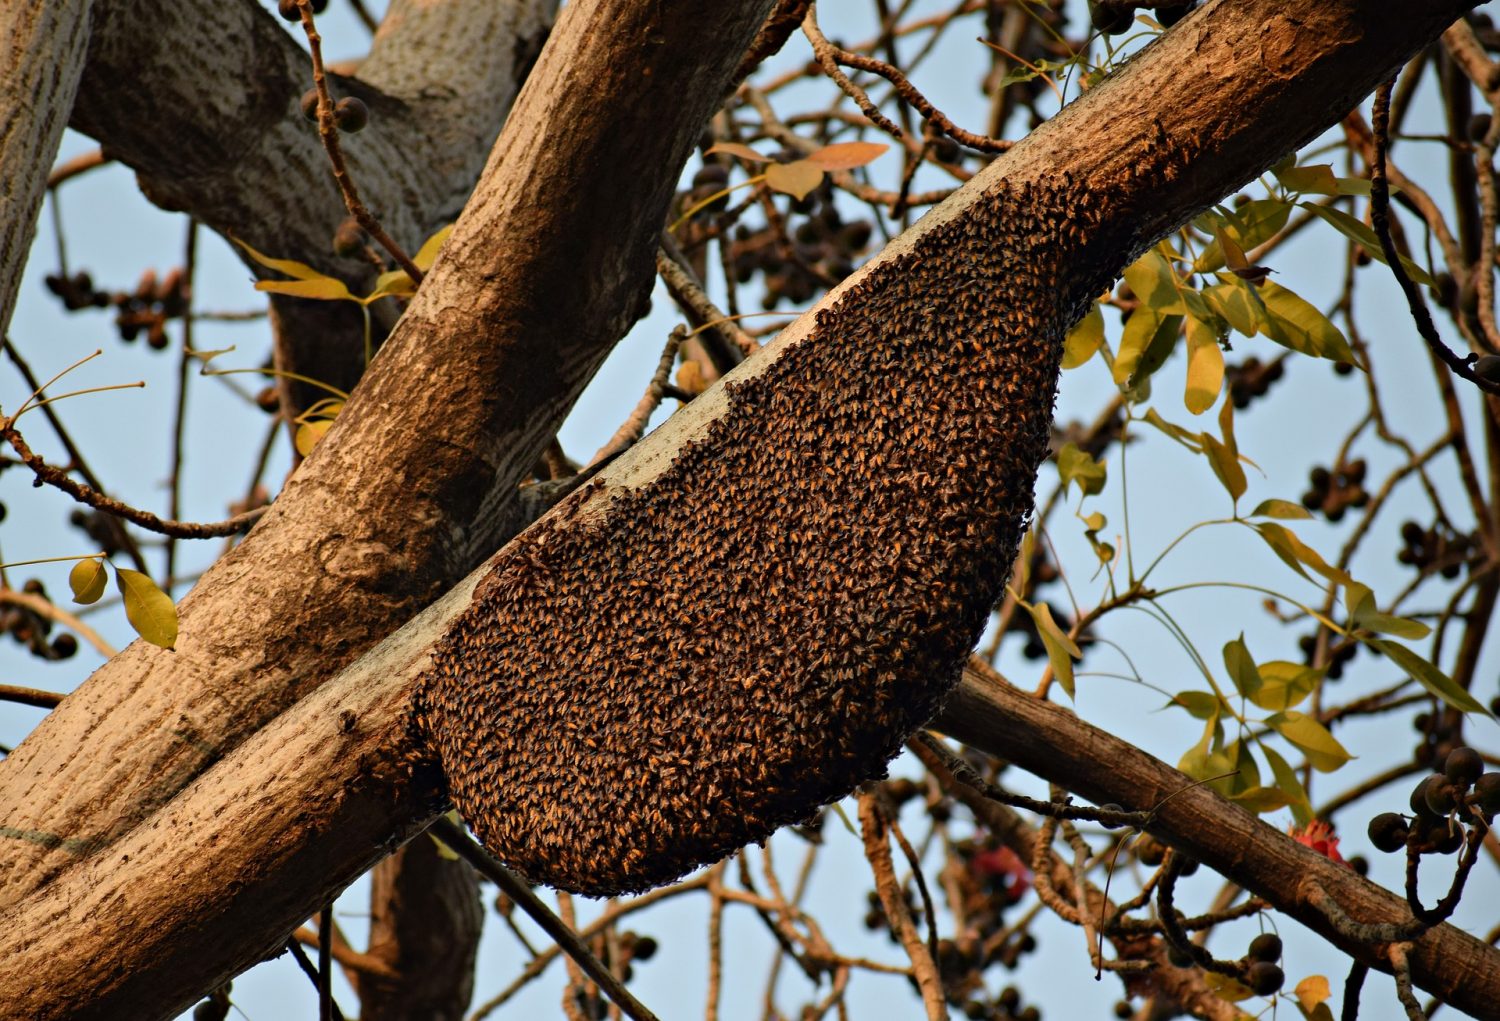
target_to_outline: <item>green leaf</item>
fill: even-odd
[[[1324,726],[1313,717],[1295,710],[1291,710],[1273,715],[1264,722],[1304,753],[1310,765],[1319,772],[1333,772],[1343,765],[1352,757]]]
[[[1280,200],[1264,199],[1251,201],[1236,211],[1217,210],[1217,219],[1224,225],[1223,233],[1237,245],[1243,253],[1261,245],[1284,227],[1289,217],[1291,204]],[[1194,270],[1201,273],[1218,269],[1226,264],[1225,255],[1218,237],[1202,251],[1195,261]]]
[[[1210,692],[1194,690],[1186,690],[1176,694],[1168,704],[1182,706],[1195,718],[1207,721],[1217,719],[1223,705],[1217,696]]]
[[[1075,444],[1070,442],[1064,445],[1058,452],[1056,457],[1058,468],[1065,490],[1072,482],[1077,482],[1083,495],[1096,495],[1103,491],[1106,481],[1106,466],[1095,460]]]
[[[806,160],[796,160],[789,163],[769,165],[765,172],[765,181],[773,190],[787,194],[800,201],[823,181],[824,169]]]
[[[1335,196],[1340,194],[1337,179],[1330,164],[1294,166],[1276,174],[1277,179],[1288,190],[1305,194],[1317,194]]]
[[[1178,765],[1180,770],[1195,780],[1205,781],[1234,771],[1234,763],[1221,746],[1222,730],[1217,719],[1209,721],[1199,742],[1183,756]],[[1210,782],[1210,786],[1222,793],[1228,793],[1229,786],[1226,778]]]
[[[254,286],[256,290],[296,297],[320,300],[357,300],[342,281],[331,277],[290,281],[257,281]]]
[[[1261,679],[1255,663],[1244,641],[1242,633],[1238,638],[1225,644],[1223,651],[1223,658],[1228,675],[1236,690],[1242,695],[1253,700],[1261,685]]]
[[[1137,297],[1144,305],[1157,313],[1159,318],[1168,314],[1180,314],[1186,311],[1179,294],[1180,286],[1176,273],[1169,261],[1156,249],[1152,249],[1124,271],[1123,277]]]
[[[1200,438],[1213,470],[1233,500],[1237,502],[1247,488],[1247,480],[1235,451],[1207,433],[1202,433]],[[1232,402],[1225,402],[1227,407]]]
[[[1104,341],[1104,324],[1099,304],[1095,302],[1083,319],[1070,330],[1066,338],[1061,366],[1062,370],[1070,370],[1081,366],[1089,361]]]
[[[1226,755],[1233,764],[1234,775],[1228,778],[1230,794],[1235,794],[1261,787],[1259,770],[1254,758],[1245,742],[1237,740],[1230,744],[1226,750]]]
[[[117,585],[123,597],[127,619],[136,632],[146,641],[165,649],[173,650],[178,634],[178,615],[171,599],[146,575],[140,572],[117,567],[115,571]]]
[[[1405,646],[1384,639],[1365,639],[1365,644],[1381,652],[1398,665],[1430,692],[1451,706],[1465,712],[1476,712],[1490,717],[1488,710],[1469,693],[1434,665]]]
[[[1269,711],[1278,712],[1292,708],[1305,699],[1317,686],[1324,676],[1325,671],[1289,661],[1271,661],[1257,666],[1259,685],[1250,699],[1258,707]]]
[[[1285,793],[1277,787],[1268,787],[1256,785],[1229,795],[1230,800],[1256,814],[1262,814],[1278,810],[1288,805],[1289,800]]]
[[[1186,386],[1184,398],[1187,410],[1195,416],[1209,409],[1218,398],[1224,380],[1225,368],[1223,355],[1215,331],[1197,318],[1191,316],[1186,322],[1188,361]]]
[[[107,572],[102,558],[90,557],[79,561],[71,570],[69,576],[69,584],[73,594],[74,602],[85,605],[93,604],[102,596],[107,580]]]
[[[1297,773],[1275,749],[1262,743],[1260,747],[1270,767],[1278,787],[1283,793],[1298,825],[1305,826],[1313,817],[1309,799]]]
[[[1191,451],[1196,454],[1203,452],[1201,441],[1201,434],[1195,433],[1164,419],[1153,407],[1146,411],[1144,418],[1146,422]]]
[[[1157,319],[1154,312],[1138,308],[1129,321],[1122,336],[1120,352],[1115,362],[1115,377],[1118,384],[1121,378],[1122,366],[1126,370],[1121,385],[1125,390],[1140,389],[1165,362],[1175,348],[1182,327],[1183,317],[1179,315],[1170,315]],[[1139,318],[1143,319],[1141,330],[1132,333],[1131,328]],[[1126,342],[1131,341],[1131,347],[1127,352]]]
[[[1237,332],[1247,337],[1253,337],[1268,328],[1270,320],[1265,305],[1256,289],[1247,281],[1230,274],[1220,274],[1220,283],[1204,288],[1201,293],[1206,303]]]
[[[1281,558],[1306,578],[1313,580],[1301,569],[1304,565],[1332,583],[1343,585],[1354,585],[1353,579],[1345,572],[1328,564],[1317,552],[1309,547],[1283,526],[1267,522],[1253,526]]]
[[[412,279],[404,270],[395,269],[380,274],[372,291],[362,300],[365,305],[385,296],[409,297],[415,294],[416,288]]]
[[[1430,627],[1416,620],[1386,614],[1377,610],[1373,598],[1359,600],[1350,595],[1347,600],[1354,604],[1350,620],[1353,624],[1371,631],[1411,640],[1421,640],[1431,633]]]
[[[1315,203],[1300,203],[1302,207],[1321,218],[1350,239],[1360,244],[1372,258],[1389,265],[1378,237],[1371,227],[1340,209]],[[1410,259],[1403,256],[1400,263],[1414,281],[1425,286],[1435,286],[1435,282],[1429,273]]]
[[[1259,285],[1259,293],[1269,315],[1269,326],[1261,332],[1271,339],[1300,353],[1353,364],[1356,359],[1344,336],[1322,312],[1299,296],[1271,281],[1266,281]]]
[[[1278,499],[1268,499],[1263,501],[1250,513],[1249,517],[1266,517],[1287,520],[1297,520],[1310,519],[1312,515],[1301,505]]]
[[[1024,593],[1027,587],[1032,558],[1037,536],[1037,527],[1034,521],[1031,528],[1024,532],[1014,566],[1011,586],[1014,594]]]
[[[1081,659],[1081,651],[1073,640],[1058,626],[1047,603],[1032,605],[1024,604],[1036,624],[1038,633],[1045,647],[1055,676],[1071,700],[1075,694],[1075,682],[1072,666],[1072,659]]]

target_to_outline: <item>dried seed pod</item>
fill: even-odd
[[[761,369],[724,383],[728,409],[651,481],[630,487],[595,483],[512,543],[497,559],[437,648],[416,700],[416,725],[442,766],[455,804],[490,851],[535,881],[597,896],[648,888],[765,837],[883,773],[905,737],[932,716],[954,684],[1003,587],[1032,504],[1035,474],[1046,453],[1063,334],[1110,278],[1130,243],[1097,228],[1098,196],[1059,178],[1045,186],[998,186],[952,223],[932,228],[905,253],[884,261],[818,313],[812,332]]]

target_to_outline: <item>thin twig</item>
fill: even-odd
[[[815,9],[810,9],[803,25],[805,33],[811,27],[808,37],[817,53],[820,46],[827,47],[827,52],[838,64],[876,74],[890,82],[900,96],[920,113],[931,124],[954,140],[979,151],[997,153],[1008,151],[1013,146],[1011,142],[973,133],[959,127],[918,91],[900,70],[883,61],[836,47],[818,32],[815,19]],[[883,117],[882,128],[898,138],[903,137],[896,126]]]
[[[43,404],[41,410],[68,456],[70,464],[90,487],[99,492],[104,492],[105,488],[91,469],[51,405]],[[6,337],[3,342],[3,349],[34,394],[41,394],[47,384],[41,384],[10,339]],[[126,553],[137,569],[144,573],[150,572],[135,537],[121,527],[118,531]]]
[[[97,149],[76,156],[54,167],[48,175],[47,188],[52,189],[69,180],[86,172],[102,166],[112,161],[105,156],[102,149]]]
[[[18,685],[0,684],[0,700],[13,703],[48,709],[53,708],[61,702],[66,695],[58,693]]]
[[[70,629],[95,649],[105,659],[112,658],[118,651],[96,631],[78,617],[37,594],[0,587],[0,602],[18,606]]]
[[[919,936],[901,895],[895,875],[888,839],[888,826],[884,812],[875,793],[867,791],[858,794],[859,813],[866,857],[874,875],[877,892],[892,930],[897,935],[911,962],[913,972],[923,999],[929,1021],[945,1021],[947,1014],[942,983],[935,960]]]
[[[686,258],[669,235],[663,235],[656,256],[656,269],[673,300],[706,332],[718,333],[727,343],[722,351],[713,350],[715,366],[721,373],[726,372],[741,360],[757,352],[761,345],[741,328],[737,322],[714,304],[692,271]]]
[[[1472,360],[1459,357],[1439,336],[1420,290],[1406,272],[1391,236],[1388,187],[1385,169],[1388,134],[1389,105],[1392,83],[1387,82],[1377,90],[1373,110],[1373,127],[1376,157],[1371,174],[1371,211],[1372,225],[1378,237],[1387,262],[1407,299],[1409,309],[1419,333],[1435,357],[1439,358],[1452,372],[1490,394],[1500,396],[1500,384],[1477,376],[1471,366]]]
[[[218,522],[206,523],[185,522],[162,518],[150,512],[133,507],[100,492],[91,486],[74,481],[65,470],[47,463],[29,447],[20,433],[13,427],[4,427],[0,433],[39,480],[66,493],[79,502],[128,521],[150,531],[178,538],[202,539],[230,535],[248,528],[263,514],[266,508],[257,508]]]
[[[1388,946],[1387,955],[1391,963],[1398,997],[1404,1008],[1409,1021],[1426,1021],[1426,1017],[1413,992],[1408,955],[1411,943],[1399,942]]]
[[[169,518],[177,519],[181,512],[181,485],[188,392],[193,349],[193,320],[191,309],[196,262],[198,221],[190,217],[184,261],[184,281],[182,291],[185,303],[182,319],[181,337],[182,349],[179,360],[173,427],[172,451],[169,482]],[[164,591],[171,592],[175,573],[177,540],[169,536],[165,546]]]
[[[296,938],[289,938],[284,946],[292,955],[299,967],[313,984],[315,990],[320,988],[318,971]],[[331,1015],[332,1021],[345,1021],[341,1011],[336,1002],[331,1004]]]
[[[331,903],[324,906],[319,913],[318,926],[319,939],[318,948],[318,981],[320,1021],[332,1021],[334,1010],[334,1003],[332,995],[332,908]]]
[[[333,103],[329,93],[321,51],[321,37],[316,29],[310,0],[297,0],[304,32],[308,40],[314,83],[318,96],[318,127],[319,135],[347,209],[369,236],[384,248],[415,284],[420,285],[424,275],[397,242],[388,235],[378,220],[364,205],[345,163],[334,118]]]
[[[484,876],[494,882],[519,906],[600,986],[601,990],[636,1021],[657,1021],[656,1016],[633,996],[587,946],[573,930],[564,925],[523,880],[493,857],[460,827],[443,816],[432,825],[431,832]]]

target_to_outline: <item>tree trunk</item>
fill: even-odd
[[[506,537],[520,518],[514,487],[641,300],[673,177],[768,4],[687,4],[657,25],[638,3],[569,4],[449,245],[347,411],[247,542],[208,573],[183,606],[183,643],[175,655],[137,645],[104,667],[0,767],[0,800],[12,849],[1,874],[0,1000],[19,1017],[164,1017],[279,945],[291,928],[437,809],[437,787],[409,730],[412,691],[449,623],[467,610],[482,569],[345,672],[331,676]],[[1102,204],[1089,210],[1079,279],[1058,282],[1087,289],[1150,243],[1327,126],[1469,5],[1227,0],[1207,6],[993,165],[819,305],[831,312],[862,287],[895,287],[894,267],[914,253],[942,272],[940,240],[992,216],[1001,192],[1025,215],[1025,187],[1067,178]],[[1253,836],[1264,857],[1207,845],[1195,832],[1239,817],[1201,788],[1192,801],[1205,815],[1161,826],[1161,834],[1301,918],[1309,913],[1290,881],[1318,873],[1286,838],[1262,826]],[[730,391],[716,387],[601,475],[605,494],[648,491],[690,442],[735,426]],[[1413,979],[1475,1012],[1500,999],[1495,955],[1445,925],[1418,942]],[[1101,742],[1075,740],[1092,729],[1043,705],[1028,719],[1067,751],[1029,767],[1087,793],[1085,778],[1112,768]],[[820,335],[815,310],[784,331],[782,340],[728,378],[795,385],[796,352]],[[1050,410],[1053,364],[1035,369],[1047,384],[1017,399]],[[1334,896],[1373,897],[1361,879],[1339,877],[1324,888]],[[969,736],[1015,758],[999,728]],[[1038,330],[1055,341],[1065,324],[1060,307]],[[743,443],[792,444],[796,436],[753,434]],[[524,542],[497,554],[496,566],[526,554]],[[1110,800],[1155,804],[1156,789]],[[548,527],[571,527],[566,504]],[[589,564],[559,566],[587,579]],[[1348,948],[1378,966],[1371,948]]]

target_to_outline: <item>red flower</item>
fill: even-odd
[[[981,877],[993,877],[1001,880],[1010,903],[1018,901],[1031,887],[1032,873],[1010,847],[1002,846],[995,849],[979,851],[972,859],[971,866],[974,872]]]
[[[1314,820],[1301,829],[1295,826],[1289,827],[1288,833],[1293,839],[1335,862],[1348,865],[1339,850],[1340,838],[1334,835],[1332,825],[1324,820]]]

